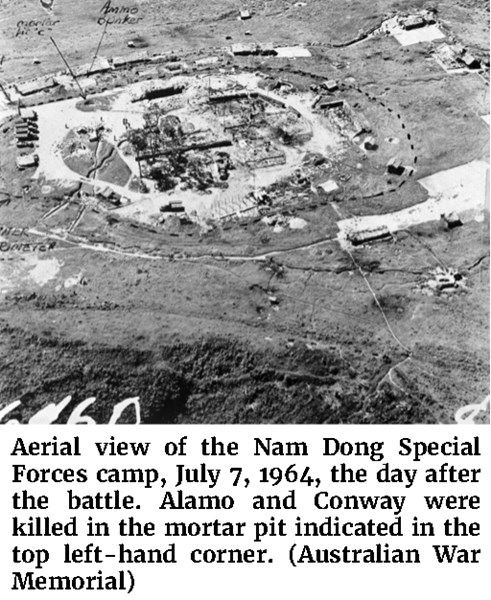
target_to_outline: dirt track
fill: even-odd
[[[8,151],[0,157],[2,185],[10,193],[0,207],[2,224],[26,230],[24,243],[53,242],[56,248],[27,259],[17,249],[0,253],[0,274],[16,285],[6,286],[0,299],[0,389],[3,407],[21,401],[6,417],[26,421],[48,404],[74,396],[57,421],[65,422],[75,406],[92,395],[98,399],[86,412],[98,422],[107,423],[114,405],[127,397],[140,396],[143,422],[450,423],[462,407],[481,403],[489,393],[488,287],[489,231],[486,220],[464,219],[464,226],[448,230],[431,198],[442,190],[426,189],[416,181],[468,164],[488,162],[489,127],[481,117],[488,113],[488,88],[480,74],[449,75],[432,59],[429,45],[401,46],[389,35],[335,48],[369,30],[401,3],[379,0],[362,12],[357,3],[333,2],[326,20],[324,3],[315,1],[297,12],[285,2],[261,3],[256,16],[245,26],[220,2],[204,16],[202,5],[179,5],[180,14],[190,14],[185,23],[172,13],[166,14],[163,34],[158,10],[141,36],[149,51],[174,50],[190,61],[216,53],[225,45],[248,39],[243,30],[252,28],[255,40],[291,45],[311,42],[312,59],[227,58],[223,68],[262,73],[264,86],[284,81],[300,93],[316,95],[310,88],[329,78],[344,82],[340,95],[372,124],[381,147],[369,158],[354,143],[342,158],[328,156],[324,166],[314,165],[318,157],[307,157],[304,167],[312,181],[275,184],[273,191],[282,220],[277,228],[252,219],[207,229],[145,227],[80,201],[75,190],[51,181],[52,193],[43,193],[44,180],[26,182],[13,166],[15,151],[12,133],[6,134]],[[43,39],[33,48],[31,35],[15,37],[15,14],[7,13],[0,26],[6,34],[1,79],[61,69],[52,46]],[[52,31],[61,40],[70,38],[77,27],[77,47],[69,56],[75,65],[89,61],[101,35],[88,1],[81,16],[79,3],[57,2],[54,14],[65,20],[65,29]],[[430,215],[392,228],[393,237],[384,242],[361,245],[346,252],[337,242],[340,224],[370,222],[370,217],[384,215],[384,223],[411,212],[416,205],[435,208]],[[482,57],[489,56],[483,22],[476,3],[437,1],[443,25]],[[452,291],[430,290],[428,283],[436,267],[444,264],[465,276],[466,286]],[[101,48],[105,55],[123,54],[136,31],[113,27]],[[418,172],[401,185],[385,173],[385,164],[397,153]],[[312,188],[331,177],[342,183],[338,201],[321,203]],[[446,196],[451,210],[460,210],[461,200],[476,200],[477,195],[453,197],[451,190]],[[305,229],[291,230],[283,224],[294,217],[306,223]],[[474,414],[477,422],[489,420],[489,403]],[[28,2],[33,18],[39,16],[38,2]],[[1,244],[16,244],[14,236],[2,234]],[[141,9],[150,11],[156,3],[146,2]]]

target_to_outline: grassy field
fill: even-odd
[[[364,0],[310,0],[304,7],[297,7],[292,0],[264,0],[250,3],[254,17],[245,21],[237,20],[240,4],[226,0],[198,3],[188,0],[177,3],[168,1],[143,0],[124,4],[139,10],[132,18],[142,19],[136,24],[109,24],[100,49],[100,54],[108,56],[120,55],[128,51],[127,42],[134,38],[150,52],[204,52],[240,41],[274,42],[279,45],[320,43],[325,44],[340,44],[356,38],[362,31],[367,31],[392,12],[420,8],[428,4],[423,0],[414,0],[410,3],[394,0],[375,0],[369,3]],[[47,12],[37,0],[24,1],[18,3],[4,2],[0,3],[0,55],[4,56],[1,76],[8,80],[65,68],[51,41],[50,36],[57,40],[68,61],[74,65],[92,62],[105,26],[97,22],[104,17],[102,0],[55,0],[53,11]],[[450,19],[458,35],[462,36],[464,42],[487,47],[485,11],[474,6],[468,11],[463,5],[449,0],[437,0],[430,5],[438,9],[443,19]],[[19,20],[38,23],[21,29],[27,33],[19,34]],[[107,18],[121,19],[121,15],[111,14]],[[37,65],[32,65],[35,58],[42,62]]]
[[[135,39],[151,52],[175,52],[190,62],[237,41],[267,41],[287,45],[315,43],[312,58],[287,61],[271,58],[228,59],[227,68],[261,70],[266,81],[289,80],[304,92],[320,77],[344,82],[343,97],[370,122],[381,149],[367,160],[355,145],[339,159],[329,155],[325,176],[344,181],[338,202],[310,207],[297,200],[296,215],[307,222],[305,229],[277,232],[260,222],[209,229],[140,227],[86,204],[74,192],[65,204],[42,195],[43,181],[27,181],[16,169],[13,133],[7,133],[7,151],[0,156],[2,182],[20,198],[0,207],[3,224],[37,229],[28,239],[41,240],[81,219],[70,242],[59,239],[55,250],[39,260],[52,260],[58,270],[44,286],[36,285],[20,255],[1,253],[0,277],[11,263],[27,274],[17,289],[0,297],[0,391],[3,405],[20,398],[22,405],[12,416],[26,420],[39,408],[73,393],[73,404],[93,395],[101,400],[87,411],[100,422],[107,422],[114,402],[140,394],[144,422],[180,422],[451,423],[458,407],[482,401],[489,392],[489,225],[472,220],[451,231],[438,220],[398,233],[391,241],[358,247],[351,256],[335,241],[338,219],[391,212],[423,202],[428,195],[416,179],[475,160],[488,160],[489,128],[481,117],[489,112],[489,88],[479,74],[448,75],[431,57],[431,44],[402,47],[390,36],[342,47],[392,12],[422,7],[426,2],[311,0],[304,8],[282,0],[248,2],[255,15],[248,21],[237,21],[239,5],[234,2],[130,2],[142,19],[137,25],[109,25],[99,52],[109,57],[130,52],[126,42]],[[104,27],[97,24],[103,2],[55,0],[53,13],[48,13],[34,0],[15,4],[1,1],[2,79],[8,80],[64,68],[48,36],[52,34],[73,65],[91,62]],[[489,56],[486,2],[438,0],[432,3],[449,32],[483,56]],[[427,282],[440,264],[459,270],[467,285],[458,291],[429,293]],[[390,194],[384,164],[395,154],[417,167],[415,177]],[[34,25],[16,38],[20,13],[24,20],[60,20],[41,36]],[[108,162],[102,178],[126,177],[119,164]],[[284,183],[277,195],[294,200],[300,190]],[[220,255],[240,255],[234,260],[219,259]],[[68,284],[81,275],[84,283]],[[268,259],[251,259],[270,252]]]

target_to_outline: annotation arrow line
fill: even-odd
[[[80,91],[81,96],[84,100],[88,100],[86,95],[82,89],[76,76],[57,45],[55,41],[51,36],[50,38],[51,42],[52,42],[70,73]]]
[[[98,56],[102,43],[104,37],[107,29],[108,23],[107,19],[100,39],[89,70],[88,75],[92,72],[93,67]]]

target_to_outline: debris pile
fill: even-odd
[[[457,290],[466,288],[466,278],[461,275],[456,269],[450,268],[437,267],[437,268],[430,272],[431,278],[426,282],[424,287],[434,292],[452,292]]]
[[[454,71],[463,69],[470,70],[477,70],[481,68],[481,60],[474,55],[465,47],[460,42],[452,45],[448,44],[442,44],[436,49],[433,55],[435,59],[445,71]]]
[[[273,228],[273,233],[280,233],[287,228],[295,230],[303,229],[307,226],[307,222],[303,219],[297,217],[293,217],[280,214],[273,214],[262,218],[262,222],[267,225]]]

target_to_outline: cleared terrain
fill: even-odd
[[[64,102],[40,105],[40,170],[18,171],[13,126],[3,121],[0,163],[0,385],[2,418],[26,422],[50,404],[72,397],[55,418],[64,423],[83,400],[97,398],[83,413],[107,424],[118,401],[139,396],[142,423],[453,423],[461,407],[479,405],[466,415],[476,422],[489,422],[489,232],[487,204],[489,126],[482,117],[489,114],[487,2],[432,2],[444,39],[403,46],[391,35],[371,35],[388,17],[429,7],[427,2],[312,0],[304,4],[279,1],[246,3],[253,18],[241,21],[236,3],[132,2],[137,25],[108,24],[99,53],[109,58],[133,52],[127,41],[149,52],[174,56],[190,65],[187,77],[224,77],[224,73],[258,78],[258,87],[296,107],[306,105],[310,121],[326,117],[311,109],[326,80],[335,80],[340,88],[329,97],[346,101],[358,120],[369,123],[378,148],[370,152],[359,148],[368,133],[354,141],[346,134],[334,152],[299,144],[293,148],[302,161],[287,174],[264,186],[271,201],[268,219],[244,214],[221,222],[212,211],[185,224],[152,206],[142,217],[132,206],[105,207],[80,194],[84,179],[96,175],[111,185],[131,187],[129,175],[106,147],[84,141],[89,156],[84,176],[74,177],[74,165],[57,148],[74,119],[63,111]],[[4,85],[65,69],[49,37],[53,35],[72,66],[91,62],[104,30],[102,2],[55,1],[51,12],[32,2],[0,2],[0,82]],[[483,68],[455,73],[444,70],[433,55],[439,43],[462,44],[478,57]],[[286,59],[275,56],[233,56],[230,45],[249,42],[308,47],[311,57]],[[345,235],[363,232],[373,220],[389,228],[384,240],[352,245]],[[106,95],[138,79],[144,67],[108,74]],[[398,177],[385,172],[387,161],[396,156],[415,171]],[[460,277],[456,286],[437,287],[440,270]],[[340,187],[334,196],[323,195],[317,187],[330,179]],[[117,146],[123,129],[114,111],[111,143]],[[462,224],[451,229],[441,214],[457,212]],[[217,55],[219,63],[201,71],[195,61]],[[19,20],[40,22],[19,35]],[[134,423],[136,413],[129,407],[120,420]],[[257,187],[256,176],[244,176],[244,186]],[[43,111],[60,119],[51,129]],[[207,193],[202,193],[202,206],[215,206]],[[78,111],[79,127],[93,119]],[[56,169],[68,169],[66,177],[56,176]],[[12,110],[2,97],[2,110]]]

